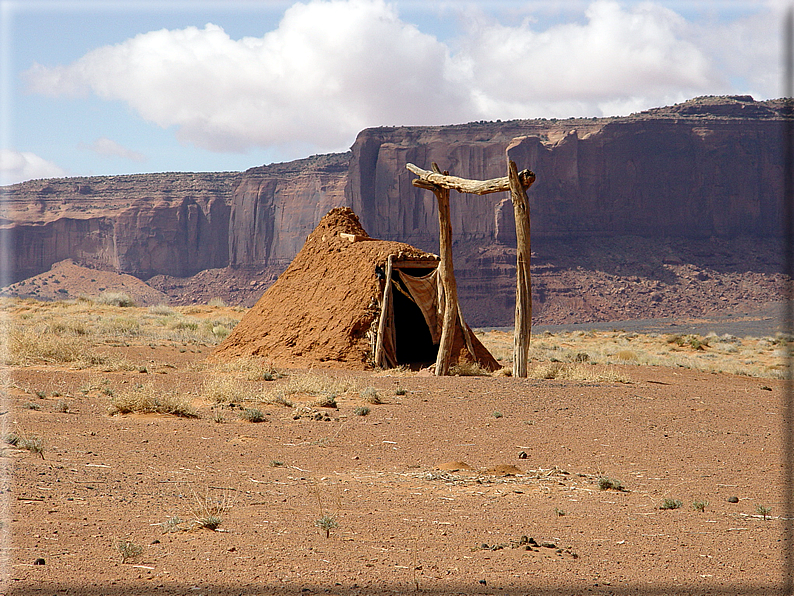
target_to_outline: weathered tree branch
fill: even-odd
[[[466,179],[421,169],[413,164],[407,163],[406,168],[419,177],[412,181],[413,186],[433,191],[437,188],[441,188],[455,190],[461,193],[467,193],[481,195],[509,191],[510,187],[509,176],[482,181]],[[535,174],[529,170],[523,170],[518,175],[522,188],[527,189],[535,182]]]

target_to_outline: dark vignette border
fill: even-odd
[[[784,145],[784,171],[783,196],[784,210],[784,249],[786,281],[785,295],[786,302],[784,327],[790,339],[794,330],[794,120],[794,7],[788,7],[785,18],[783,46],[784,50],[783,65],[783,85],[785,101],[783,141]],[[791,368],[794,363],[794,347],[790,340],[787,345],[787,366],[785,378],[783,428],[785,457],[784,470],[784,509],[785,513],[783,543],[784,569],[783,585],[785,594],[792,594],[794,586],[794,554],[792,550],[794,511],[794,421],[794,381]]]

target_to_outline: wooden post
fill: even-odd
[[[439,229],[440,263],[438,268],[444,294],[444,303],[442,330],[437,356],[435,372],[436,376],[447,376],[449,372],[455,328],[455,322],[458,317],[457,291],[453,265],[451,216],[450,212],[449,189],[438,186],[434,186],[433,191],[437,199],[439,219]],[[433,168],[436,173],[440,173],[438,166],[433,162]]]
[[[381,312],[376,343],[375,356],[375,365],[381,368],[385,369],[389,367],[389,363],[384,350],[385,332],[386,334],[389,321],[389,317],[392,307],[391,303],[392,299],[392,281],[393,255],[388,256],[385,278],[385,283],[381,305]]]
[[[527,377],[527,367],[531,330],[532,303],[531,294],[530,259],[530,221],[529,204],[525,189],[520,180],[515,162],[508,158],[508,164],[511,198],[514,208],[517,244],[516,291],[515,323],[514,332],[513,377]]]

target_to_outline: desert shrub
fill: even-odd
[[[360,396],[368,403],[375,405],[382,404],[382,401],[378,392],[374,387],[369,387],[369,386],[360,391]],[[400,395],[399,393],[396,394]]]
[[[610,490],[623,491],[625,490],[620,481],[618,480],[606,477],[600,477],[598,480],[598,485],[600,490]]]
[[[208,306],[213,307],[224,307],[227,305],[226,304],[222,298],[217,297],[213,297],[207,302]]]
[[[164,521],[160,525],[164,534],[178,532],[188,529],[182,526],[186,522],[177,516],[173,516]]]
[[[245,408],[240,414],[240,418],[243,420],[254,423],[262,422],[266,420],[264,413],[260,410],[255,408]]]
[[[757,505],[756,506],[756,514],[761,515],[764,520],[765,520],[770,516],[772,509],[769,507],[764,506],[760,504],[759,504]]]
[[[35,435],[20,435],[15,446],[20,449],[24,449],[32,453],[39,455],[42,459],[44,458],[45,444],[43,439]]]
[[[211,328],[211,333],[217,340],[221,341],[227,337],[231,331],[231,329],[221,325],[216,325]]]
[[[689,347],[695,350],[703,350],[707,347],[709,347],[709,339],[694,335],[684,335],[674,334],[667,336],[666,340],[668,344],[674,344],[680,347]]]
[[[700,512],[704,512],[709,503],[708,501],[697,501],[693,502],[692,506],[694,510]]]
[[[143,552],[143,547],[130,540],[124,539],[116,541],[116,549],[121,558],[121,562],[125,563],[140,556]]]
[[[111,415],[131,413],[159,413],[191,418],[197,418],[198,414],[187,397],[179,395],[173,391],[156,389],[152,384],[139,384],[110,398],[111,406],[110,411]]]
[[[338,524],[334,516],[326,513],[314,522],[316,526],[325,532],[326,538],[330,538],[330,531],[333,529],[338,527]]]
[[[677,509],[683,506],[683,502],[681,500],[669,498],[665,498],[659,508],[661,510],[670,510]]]
[[[101,293],[95,300],[97,303],[111,306],[126,307],[134,307],[135,303],[129,295],[123,292],[116,292],[106,291]]]
[[[353,414],[359,416],[365,416],[369,414],[370,412],[370,408],[364,406],[360,406],[355,408],[354,407]]]

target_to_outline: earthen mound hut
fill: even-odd
[[[248,356],[267,358],[280,365],[300,367],[321,364],[364,369],[372,366],[425,365],[435,362],[441,330],[437,273],[438,257],[404,243],[371,239],[350,208],[337,208],[328,213],[309,236],[304,246],[287,269],[265,293],[215,351],[215,359],[226,360]],[[460,318],[456,327],[452,363],[476,362],[488,370],[496,370],[500,366]]]

